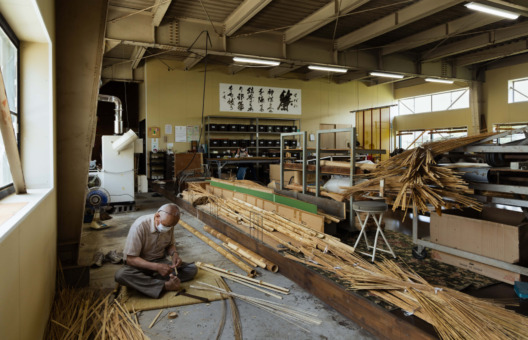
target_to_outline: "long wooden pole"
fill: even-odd
[[[258,265],[263,268],[265,268],[273,272],[278,272],[278,266],[270,261],[255,253],[223,234],[215,230],[208,226],[204,226],[204,230],[212,235],[228,244],[230,248],[237,247],[241,255],[247,254],[248,257]]]
[[[18,194],[24,194],[27,192],[24,178],[14,130],[10,111],[3,76],[0,69],[0,109],[1,113],[0,122],[0,130],[7,157],[15,191]]]
[[[203,234],[199,232],[186,223],[180,219],[179,224],[199,238],[232,262],[247,273],[248,276],[252,277],[256,276],[256,270],[229,253],[224,249],[213,241],[208,238]]]

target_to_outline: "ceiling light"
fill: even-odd
[[[477,3],[473,2],[464,5],[468,8],[473,10],[482,12],[514,20],[518,18],[520,15],[514,12],[509,11],[490,6]]]
[[[400,79],[404,78],[404,75],[398,74],[389,73],[379,72],[372,72],[368,73],[372,76],[383,77],[398,79]]]
[[[447,84],[452,84],[455,82],[452,80],[443,79],[435,78],[425,78],[425,81],[430,82],[442,83]]]
[[[247,63],[259,64],[272,66],[276,66],[280,65],[280,62],[278,61],[266,60],[262,59],[258,59],[242,57],[235,57],[232,59],[236,62]]]
[[[333,72],[342,73],[346,73],[348,70],[345,68],[332,67],[313,65],[309,65],[308,68],[312,70],[322,71]]]

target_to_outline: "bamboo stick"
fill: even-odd
[[[204,226],[204,230],[219,239],[225,242],[230,246],[240,250],[240,253],[246,253],[248,257],[252,259],[258,265],[263,268],[265,268],[273,272],[278,272],[278,266],[270,261],[266,259],[254,252],[246,248],[230,238],[219,232],[206,225]]]
[[[208,269],[212,271],[220,273],[227,276],[233,276],[247,282],[249,282],[264,286],[264,287],[268,287],[284,294],[289,294],[289,289],[275,285],[259,280],[253,278],[249,278],[239,274],[208,264],[200,262],[195,262],[196,266],[202,269]]]
[[[242,340],[242,329],[241,322],[238,309],[234,299],[232,296],[226,295],[229,299],[230,304],[231,308],[233,324],[234,334],[235,340]],[[229,287],[223,279],[221,276],[218,281],[220,283],[219,286],[223,286],[224,290],[227,292],[231,292],[230,288]],[[225,293],[223,296],[226,297]]]
[[[214,249],[232,262],[247,273],[248,276],[252,277],[256,276],[256,271],[245,263],[235,257],[213,241],[208,238],[203,234],[199,232],[186,223],[180,219],[179,224],[181,225],[186,229],[199,238]]]
[[[152,321],[148,327],[149,329],[152,328],[155,323],[156,322],[163,311],[165,309],[161,309],[156,316]]]

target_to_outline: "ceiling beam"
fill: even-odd
[[[109,52],[114,48],[118,46],[120,43],[120,41],[114,40],[106,40],[105,43],[105,50],[104,52],[105,54]]]
[[[241,71],[246,68],[246,66],[234,64],[230,64],[228,67],[228,73],[232,75],[233,75]]]
[[[370,0],[341,0],[340,7],[338,10],[334,1],[330,1],[329,3],[285,31],[284,36],[284,40],[286,44],[290,44],[304,37],[314,31],[335,20],[336,20],[337,15],[343,15],[368,2]]]
[[[473,50],[492,45],[523,37],[528,35],[528,22],[524,22],[510,27],[498,29],[477,35],[467,39],[462,40],[446,45],[439,47],[432,51],[424,53],[421,58],[425,61],[430,61],[447,57],[453,55]]]
[[[226,36],[230,36],[233,34],[242,26],[272,1],[273,0],[246,0],[236,8],[229,16],[224,23],[224,33]]]
[[[485,50],[473,53],[456,58],[455,62],[457,66],[465,66],[488,61],[500,58],[516,55],[516,54],[528,52],[528,40],[522,40],[516,42],[505,45],[489,48]]]
[[[290,72],[292,72],[305,65],[299,64],[291,64],[293,65],[284,66],[280,65],[282,66],[273,67],[273,68],[269,70],[268,76],[272,78],[280,77],[281,76]]]
[[[185,70],[187,71],[190,70],[204,59],[205,55],[200,55],[195,53],[191,53],[183,62],[185,66]]]
[[[305,79],[307,80],[311,80],[326,77],[330,74],[329,72],[319,71],[311,71],[305,74]]]
[[[152,24],[155,28],[159,26],[172,2],[172,0],[156,0],[155,4],[152,10],[153,13],[152,18]]]
[[[348,72],[345,74],[341,76],[335,78],[336,82],[340,84],[345,83],[351,81],[360,80],[369,77],[369,72],[365,71],[357,71],[355,72]]]
[[[143,47],[136,46],[133,51],[131,61],[132,59],[132,66],[131,64],[132,69],[136,69],[141,61],[146,51],[146,49],[147,48]]]
[[[347,34],[341,37],[336,40],[337,50],[341,51],[401,27],[463,2],[465,0],[445,0],[441,1],[435,0],[422,0],[404,8],[367,25],[357,30]]]
[[[474,13],[463,17],[415,34],[399,40],[386,46],[382,50],[382,55],[386,55],[397,52],[412,49],[436,41],[449,38],[461,33],[465,32],[502,20],[500,17],[481,13]]]

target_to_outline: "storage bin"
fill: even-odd
[[[227,130],[230,131],[235,131],[233,132],[239,131],[240,125],[238,124],[230,124],[227,126]]]
[[[218,125],[216,124],[206,124],[206,131],[217,131],[218,129]]]
[[[226,124],[219,124],[218,126],[218,130],[216,131],[227,131],[228,127]]]
[[[239,130],[237,131],[243,132],[247,132],[248,130],[248,126],[246,125],[241,124],[240,126],[239,124]]]

